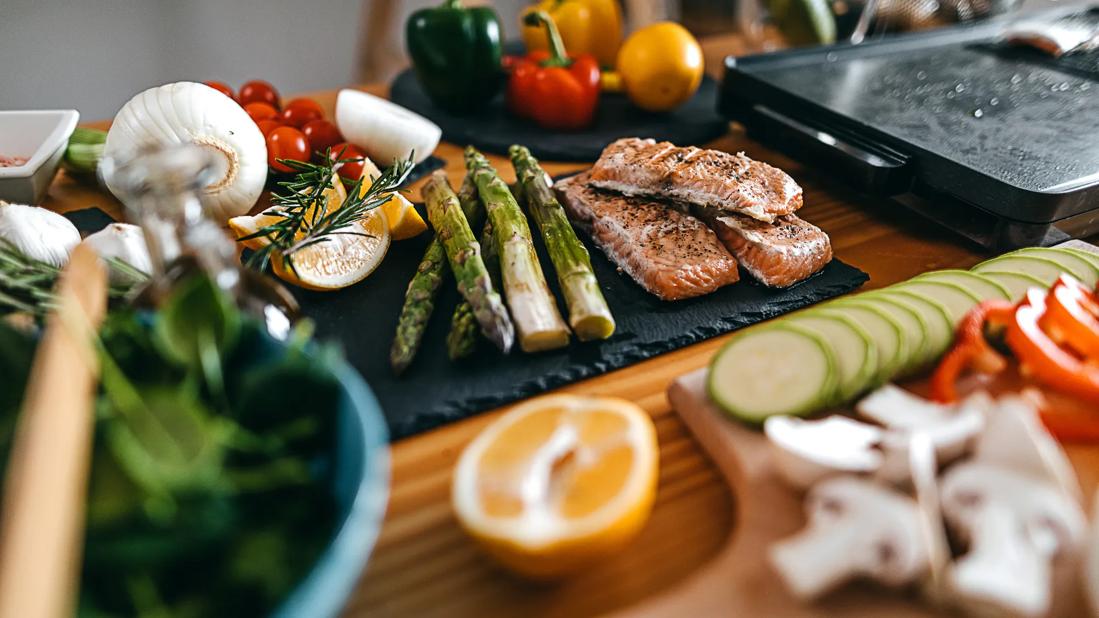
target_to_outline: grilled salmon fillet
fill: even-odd
[[[747,217],[716,212],[708,208],[702,215],[724,244],[750,275],[765,285],[772,287],[787,287],[810,277],[831,261],[833,255],[829,237],[819,228],[793,215],[780,216],[772,225]]]
[[[587,185],[587,173],[557,181],[554,187],[561,202],[574,224],[587,230],[596,243],[612,261],[647,291],[664,300],[676,300],[705,295],[725,285],[736,282],[739,277],[737,262],[712,231],[699,219],[673,208],[644,199],[601,192]]]
[[[770,223],[778,217],[791,214],[802,206],[802,189],[791,177],[781,170],[750,158],[743,153],[733,154],[715,150],[705,150],[693,147],[678,147],[668,142],[657,142],[651,139],[623,138],[608,145],[590,172],[590,185],[626,194],[679,202],[736,213]]]

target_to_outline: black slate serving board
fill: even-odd
[[[417,359],[402,377],[394,376],[388,364],[388,354],[405,290],[429,240],[429,233],[416,238],[393,243],[385,260],[366,281],[339,292],[312,292],[291,288],[305,315],[315,320],[319,339],[340,341],[351,364],[364,376],[382,405],[392,439],[406,437],[523,398],[635,363],[854,290],[868,280],[867,274],[836,259],[816,276],[789,289],[776,290],[757,285],[742,271],[742,281],[704,297],[676,302],[659,301],[622,273],[582,235],[591,255],[593,267],[618,325],[611,339],[599,342],[575,342],[561,350],[528,355],[517,350],[505,357],[483,341],[475,355],[456,364],[446,357],[445,338],[458,295],[450,277],[444,284]],[[97,231],[112,220],[96,208],[66,214],[83,232]],[[558,299],[562,298],[539,236],[534,239],[551,288]]]
[[[425,94],[411,69],[395,78],[390,91],[391,100],[430,119],[442,128],[444,140],[459,144],[470,144],[488,152],[506,155],[508,146],[519,143],[526,146],[539,158],[558,161],[594,161],[607,144],[623,136],[640,136],[682,144],[702,144],[723,135],[728,129],[728,121],[716,112],[717,84],[707,75],[692,99],[677,109],[666,113],[652,113],[636,108],[623,94],[602,94],[594,126],[581,131],[565,132],[542,129],[531,122],[513,117],[505,111],[502,95],[484,107],[483,112],[473,115],[455,115],[435,106]]]

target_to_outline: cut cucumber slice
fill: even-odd
[[[768,417],[775,415],[807,415],[827,405],[834,399],[837,382],[836,365],[828,344],[818,335],[807,329],[783,321],[773,325],[747,330],[737,335],[718,352],[711,363],[707,383],[710,398],[727,413],[749,423],[761,423]]]
[[[870,337],[863,328],[839,311],[821,308],[793,315],[789,318],[788,322],[812,331],[821,336],[830,346],[836,365],[837,377],[836,404],[847,402],[870,387],[878,371],[877,350]]]
[[[859,300],[875,306],[892,317],[900,325],[902,333],[907,341],[907,357],[900,369],[900,376],[910,375],[924,366],[928,362],[933,351],[928,341],[928,327],[925,316],[912,307],[898,300],[893,296],[880,292],[870,292],[859,296]],[[942,327],[948,328],[948,321],[944,313],[941,318]]]
[[[1061,249],[1069,252],[1088,261],[1095,267],[1099,268],[1099,253],[1074,247],[1058,247]]]
[[[826,305],[822,308],[836,311],[849,318],[864,329],[868,333],[876,348],[877,370],[873,384],[879,384],[892,378],[908,356],[907,341],[902,332],[902,326],[895,319],[872,304],[863,302],[860,295],[854,297],[841,299]]]
[[[1009,300],[1016,301],[1022,298],[1028,289],[1036,287],[1044,289],[1050,287],[1041,280],[1029,274],[1018,272],[1006,272],[990,271],[981,275],[996,281],[1008,291],[1010,296]]]
[[[1010,299],[1010,292],[997,282],[981,274],[963,270],[941,270],[929,272],[918,276],[912,280],[944,281],[962,287],[978,296],[982,301],[996,299],[1006,300]]]
[[[987,275],[992,272],[1023,273],[1037,278],[1048,288],[1064,271],[1063,266],[1057,262],[1044,257],[1029,255],[1008,254],[981,263],[973,267],[972,271]]]
[[[1070,274],[1089,287],[1094,287],[1099,280],[1099,267],[1095,266],[1091,261],[1064,249],[1056,248],[1042,248],[1036,247],[1017,250],[1006,255],[1034,256],[1048,259],[1059,264]]]
[[[901,283],[886,289],[905,290],[938,302],[946,309],[951,320],[952,328],[975,306],[982,300],[978,295],[956,284],[941,281],[913,279],[907,282]]]
[[[923,318],[926,328],[925,355],[920,364],[924,365],[934,362],[948,350],[954,340],[954,325],[947,310],[941,303],[921,296],[915,293],[898,289],[887,289],[879,292],[880,295],[899,303],[915,311]]]

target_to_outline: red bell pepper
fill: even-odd
[[[1069,275],[1062,275],[1051,289],[1046,299],[1046,311],[1041,321],[1041,326],[1055,341],[1088,359],[1099,362],[1099,300],[1087,287]]]
[[[1046,292],[1035,289],[1028,292],[1026,301],[1017,308],[1006,332],[1006,341],[1018,359],[1024,373],[1051,387],[1092,402],[1099,402],[1099,366],[1086,363],[1069,351],[1063,348],[1042,329],[1040,323],[1046,312]]]
[[[600,71],[598,63],[593,56],[586,54],[571,58],[566,55],[561,37],[550,16],[545,11],[536,11],[526,15],[523,22],[532,26],[541,24],[547,29],[550,51],[533,51],[525,57],[507,61],[511,72],[506,93],[508,109],[515,115],[533,120],[542,127],[552,129],[579,129],[591,124],[597,107],[600,90]]]
[[[1014,306],[1007,301],[992,300],[981,303],[969,311],[958,326],[955,345],[939,364],[931,379],[931,396],[933,400],[943,403],[951,403],[958,400],[956,385],[963,372],[973,368],[982,373],[998,373],[1006,367],[1006,361],[985,339],[984,328],[987,323],[1004,324],[1010,316]]]

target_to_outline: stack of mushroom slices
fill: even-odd
[[[769,418],[764,426],[777,470],[792,487],[806,492],[805,506],[809,523],[804,530],[771,546],[769,560],[794,596],[810,601],[859,576],[893,587],[917,585],[932,604],[974,613],[1023,616],[1066,615],[1072,610],[1059,604],[1075,602],[1087,529],[1078,481],[1063,451],[1040,423],[1035,407],[1023,396],[1012,395],[995,398],[981,391],[954,405],[940,405],[921,398],[888,384],[856,405],[858,415],[874,424],[837,415],[816,421],[781,416]]]

